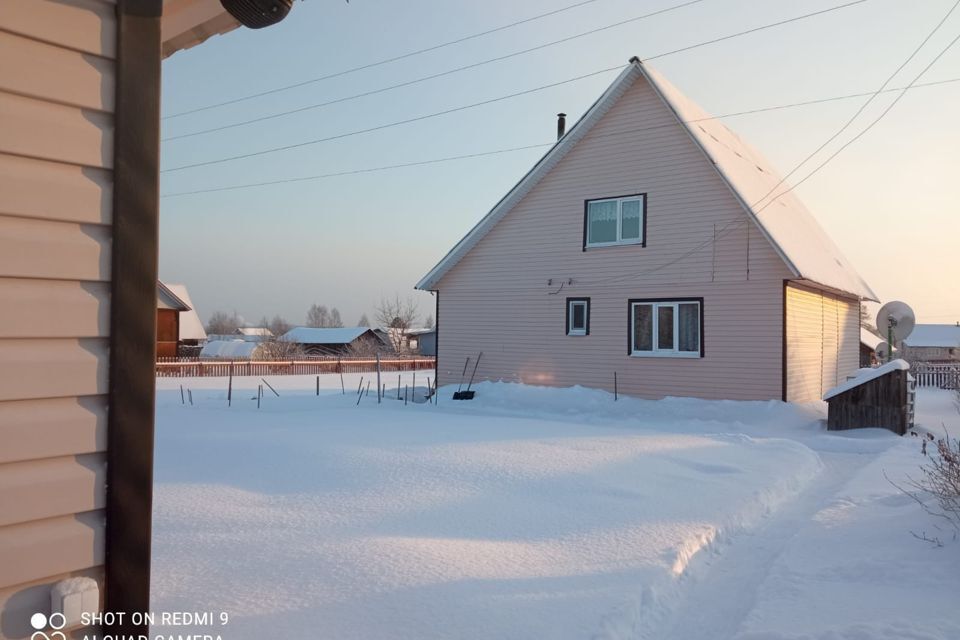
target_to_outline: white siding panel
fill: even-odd
[[[90,568],[103,564],[104,548],[104,519],[101,510],[0,527],[0,589],[48,576]]]
[[[0,154],[0,215],[6,215],[83,223],[108,224],[112,221],[112,174],[108,170],[49,162],[22,157]]]
[[[46,340],[0,340],[0,401],[103,394],[107,392],[108,344],[107,339],[50,339]]]
[[[104,454],[96,453],[6,464],[0,465],[0,526],[105,508],[105,481],[106,463]]]
[[[797,402],[808,402],[820,400],[826,391],[842,382],[859,367],[859,301],[792,284],[786,289],[787,323],[787,400]]]
[[[114,3],[100,0],[6,0],[0,3],[0,26],[9,31],[63,47],[111,58],[116,57],[116,23]]]
[[[23,278],[14,279],[0,277],[0,299],[3,303],[0,307],[0,338],[93,337],[107,337],[109,333],[109,283],[27,279]]]
[[[745,399],[781,398],[782,388],[782,287],[790,273],[705,158],[649,86],[639,79],[595,126],[439,283],[439,377],[442,385],[458,379],[465,358],[484,351],[477,377],[562,386],[580,384],[612,390],[616,370],[620,392],[654,399],[668,395]],[[628,357],[628,298],[704,297],[704,357],[691,359]],[[636,193],[647,193],[646,247],[628,246],[583,250],[584,200]],[[565,298],[591,297],[590,336],[565,336]]]
[[[114,110],[115,77],[113,61],[88,54],[56,47],[40,42],[0,31],[0,90],[73,106],[110,112]]]
[[[113,137],[113,116],[101,112],[57,104],[0,91],[0,152],[94,167],[112,167]]]
[[[33,220],[0,216],[0,277],[67,279],[94,281],[107,281],[110,276],[110,232],[108,227]]]
[[[79,398],[74,397],[0,402],[0,440],[4,445],[0,450],[0,470],[3,463],[105,451],[107,426],[107,396],[88,396]]]

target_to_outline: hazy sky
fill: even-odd
[[[431,295],[412,291],[413,284],[537,161],[543,148],[479,158],[310,181],[161,199],[161,279],[186,283],[204,320],[215,310],[235,310],[251,322],[277,313],[298,324],[314,301],[339,308],[347,325],[372,310],[382,295],[415,295],[425,314],[434,310]],[[960,82],[911,90],[878,125],[797,190],[800,196],[883,301],[900,298],[913,306],[921,322],[960,321],[960,246],[956,190],[960,177]],[[688,7],[506,60],[384,93],[247,126],[163,143],[163,169],[340,134],[448,109],[563,80],[757,26],[839,4],[845,0],[705,0]],[[164,116],[360,66],[574,4],[577,0],[351,0],[298,0],[284,23],[261,31],[237,30],[175,55],[164,62]],[[653,66],[713,115],[876,90],[952,6],[956,0],[870,0],[846,9],[656,60]],[[617,74],[613,72],[436,118],[267,155],[161,174],[162,194],[355,170],[550,142],[555,136],[555,113],[565,111],[574,122]],[[162,121],[164,138],[352,95],[517,51],[677,4],[682,0],[596,0],[569,11],[422,55],[240,103]],[[725,123],[757,147],[784,173],[835,132],[864,102],[865,97],[724,119]],[[960,30],[960,8],[890,86],[905,86]],[[951,49],[919,82],[960,78],[960,44]],[[861,131],[897,94],[883,94],[837,144]]]

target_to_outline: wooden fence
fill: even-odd
[[[197,358],[160,358],[156,365],[156,377],[224,377],[230,375],[241,376],[294,375],[310,375],[336,373],[355,373],[376,371],[377,362],[375,358],[337,358],[318,357],[288,361],[230,360],[201,360]],[[380,359],[381,371],[415,371],[434,369],[436,359],[427,357],[408,358],[391,357]]]
[[[915,379],[917,387],[936,387],[946,389],[960,389],[960,363],[955,364],[951,363],[935,364],[929,363],[912,363],[910,372]]]

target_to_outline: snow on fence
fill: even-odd
[[[936,387],[946,389],[960,389],[960,363],[955,364],[951,363],[913,363],[911,366],[911,373],[915,379],[917,387]]]
[[[239,360],[201,360],[197,358],[184,358],[159,358],[156,364],[156,377],[224,377],[230,375],[241,376],[292,375],[339,373],[355,373],[375,371],[378,361],[374,358],[312,358],[287,361]],[[396,357],[380,359],[381,371],[413,371],[434,369],[436,359],[423,357],[411,358]]]

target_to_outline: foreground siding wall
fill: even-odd
[[[484,352],[477,378],[563,386],[577,384],[613,390],[613,371],[617,371],[620,392],[652,398],[670,395],[746,399],[780,398],[782,393],[782,287],[790,273],[693,141],[642,77],[631,87],[581,142],[440,281],[438,374],[442,385],[458,381],[466,358]],[[704,357],[695,359],[628,357],[628,298],[704,297]],[[647,192],[647,247],[629,246],[582,250],[585,199]],[[565,297],[591,297],[590,336],[565,336]]]
[[[49,584],[69,575],[89,575],[101,580],[104,555],[105,458],[109,317],[114,81],[116,38],[115,5],[107,0],[18,0],[0,3],[0,638],[30,637],[29,614],[49,610]]]
[[[786,326],[787,376],[787,401],[806,402],[819,400],[827,390],[842,382],[859,367],[859,302],[853,299],[841,297],[815,289],[792,284],[785,289],[787,316]]]

